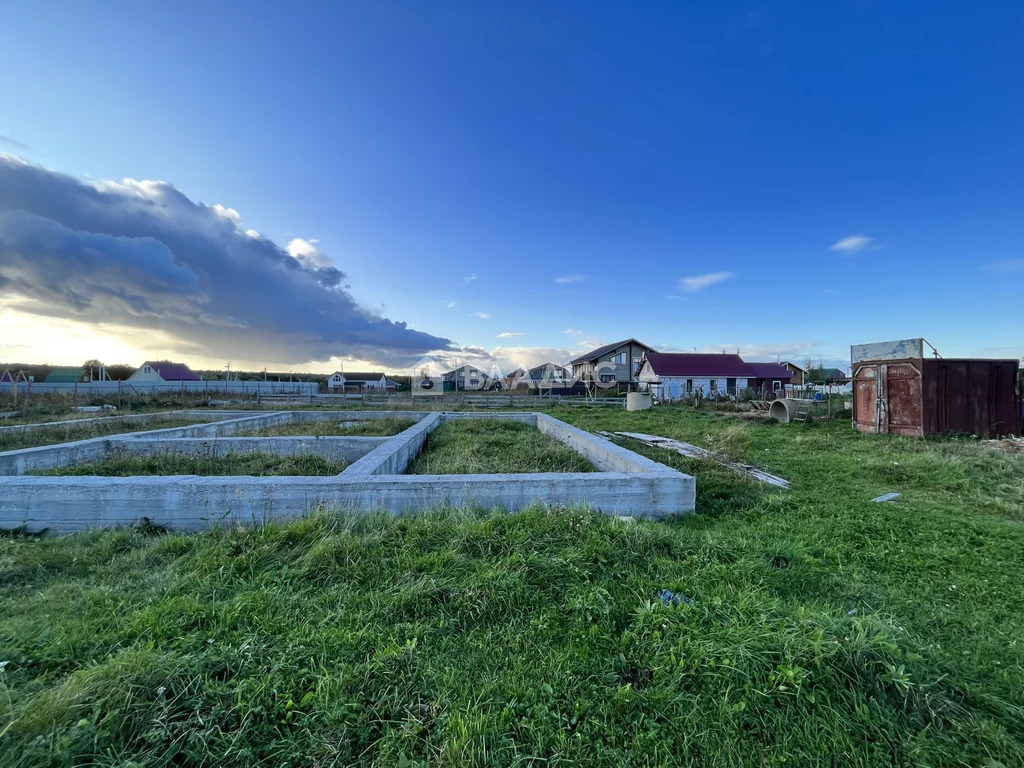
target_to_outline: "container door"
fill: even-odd
[[[860,432],[875,433],[885,431],[884,408],[884,400],[882,396],[880,371],[881,365],[861,365],[854,373],[854,427]]]
[[[891,433],[912,436],[922,436],[922,381],[921,372],[918,367],[908,362],[899,362],[880,366],[884,371],[885,409],[887,420],[887,431]]]
[[[922,377],[918,367],[908,362],[859,365],[854,375],[854,427],[860,431],[874,433],[891,433],[912,436],[922,436]]]

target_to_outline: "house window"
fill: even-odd
[[[694,381],[691,377],[686,380],[686,391],[692,393],[694,388]]]
[[[774,380],[773,383],[773,391],[778,391],[781,387],[781,381],[779,380]]]
[[[149,366],[145,366],[144,371],[144,373],[149,374],[153,373],[152,372],[152,368]]]
[[[479,379],[475,378],[471,379],[470,380],[470,385],[474,386],[479,385]]]
[[[710,391],[715,392],[717,392],[718,388],[718,380],[716,379],[711,379],[710,382]]]
[[[600,381],[604,383],[609,383],[615,381],[615,375],[610,373],[601,373],[600,376]]]
[[[625,361],[625,353],[619,353],[612,358],[612,362],[618,365],[622,365]]]

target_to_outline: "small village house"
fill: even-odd
[[[550,362],[531,368],[527,373],[526,378],[536,387],[544,388],[563,387],[567,385],[571,379],[571,372],[565,367],[552,362]]]
[[[797,387],[802,386],[805,382],[806,370],[792,362],[788,361],[784,361],[780,364],[792,373],[791,384]]]
[[[567,386],[571,379],[571,374],[567,368],[552,362],[547,362],[524,371],[520,369],[521,373],[515,378],[516,386],[534,389],[542,389],[559,388]]]
[[[334,392],[378,392],[397,391],[399,383],[390,379],[382,372],[347,372],[339,371],[332,374],[328,379],[328,390]]]
[[[128,382],[151,383],[174,383],[186,381],[200,381],[199,377],[185,364],[168,361],[147,361],[127,379]]]
[[[525,388],[529,386],[528,380],[526,382],[527,372],[524,368],[520,367],[503,377],[502,382],[504,390],[513,390],[521,386]]]
[[[790,384],[792,373],[779,363],[748,363],[737,354],[663,353],[649,352],[639,374],[639,380],[644,383],[662,400],[671,401],[699,393],[707,397],[724,396],[736,396],[745,389],[750,389],[759,394],[772,393],[783,390]]]
[[[808,373],[808,380],[816,384],[827,385],[838,385],[843,386],[850,383],[850,376],[846,371],[836,368],[820,368]]]

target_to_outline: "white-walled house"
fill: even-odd
[[[776,363],[747,363],[737,354],[691,354],[649,352],[639,374],[640,382],[645,383],[660,399],[668,401],[680,399],[699,392],[706,397],[723,396],[734,396],[748,388],[765,394],[783,390],[789,385],[792,375],[785,367]]]
[[[198,381],[199,377],[185,364],[166,361],[147,361],[126,380],[130,382],[157,383],[166,382]]]
[[[345,372],[339,371],[332,374],[328,379],[328,389],[332,391],[372,391],[383,392],[389,390],[397,390],[397,382],[391,380],[382,372]]]

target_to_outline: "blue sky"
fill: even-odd
[[[156,179],[172,184],[191,200],[233,208],[247,227],[283,247],[297,237],[312,242],[318,258],[344,272],[352,299],[376,314],[506,361],[558,358],[586,344],[635,337],[664,349],[738,349],[753,358],[846,358],[849,344],[924,335],[945,355],[1024,356],[1024,186],[1024,7],[1017,3],[321,3],[14,2],[5,5],[0,55],[0,150],[80,180]],[[19,317],[20,341],[0,354],[27,361],[54,357],[58,332],[33,336],[24,307],[6,304],[8,337]],[[130,322],[99,333],[120,337],[108,354],[162,351],[132,335]],[[168,344],[169,353],[219,360],[223,352]],[[247,354],[247,362],[302,366],[302,361]],[[96,318],[46,317],[45,323],[93,325]],[[335,356],[369,360],[370,353],[339,348]]]

